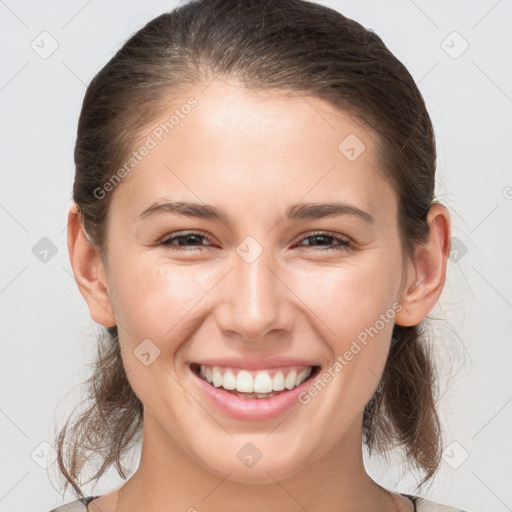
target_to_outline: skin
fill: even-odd
[[[412,512],[411,500],[378,486],[365,471],[362,455],[362,409],[376,389],[389,350],[393,321],[388,322],[308,405],[297,404],[286,418],[256,422],[233,419],[211,408],[199,390],[188,367],[190,362],[212,357],[284,355],[311,359],[326,369],[348,350],[353,340],[397,302],[402,307],[393,320],[403,326],[420,324],[435,305],[444,285],[450,238],[450,216],[441,204],[432,205],[427,219],[432,229],[428,241],[417,248],[414,262],[403,259],[398,232],[396,194],[384,177],[377,155],[375,135],[364,125],[319,98],[247,91],[235,84],[218,80],[206,87],[197,87],[168,107],[170,112],[193,95],[199,103],[137,166],[113,191],[108,231],[109,258],[104,263],[84,235],[74,205],[69,212],[68,244],[73,272],[94,321],[103,326],[118,325],[124,366],[133,389],[144,405],[143,453],[137,471],[122,487],[89,503],[89,511],[192,510],[215,512],[372,510]],[[192,201],[214,205],[231,217],[228,227],[217,221],[165,214],[138,220],[141,211],[163,199]],[[282,221],[285,208],[298,202],[342,201],[372,214],[373,224],[350,214],[314,220]],[[337,148],[349,134],[355,134],[367,147],[355,161],[348,160]],[[353,250],[321,250],[338,244],[331,239],[314,240],[305,237],[317,229],[352,240]],[[138,345],[148,337],[160,350],[160,355],[147,367],[133,354]],[[235,251],[247,236],[253,236],[264,252],[250,264]],[[200,231],[210,237],[170,247],[160,242],[184,230]],[[251,469],[240,462],[236,452],[251,441],[263,455]]]

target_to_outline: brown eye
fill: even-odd
[[[185,232],[180,234],[174,234],[160,243],[163,245],[169,247],[173,249],[182,250],[187,250],[186,247],[196,248],[200,249],[205,246],[201,245],[201,241],[205,240],[210,242],[210,238],[201,233],[197,232]],[[175,242],[176,240],[177,244]]]
[[[320,251],[331,250],[349,250],[353,248],[352,244],[349,240],[344,238],[338,237],[333,234],[325,232],[315,232],[309,234],[301,239],[301,241],[308,240],[312,240],[312,243],[305,244],[315,247],[320,247]],[[337,245],[330,247],[335,241]]]

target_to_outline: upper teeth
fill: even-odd
[[[215,366],[211,367],[200,364],[200,375],[216,387],[222,387],[227,390],[236,390],[240,392],[254,393],[269,393],[273,391],[281,391],[285,389],[291,390],[299,385],[307,379],[311,373],[313,367],[308,367],[301,370],[300,368],[292,368],[281,370],[271,376],[268,370],[250,372],[246,370],[232,370]]]

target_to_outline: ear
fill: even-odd
[[[68,215],[68,221],[67,242],[71,265],[77,284],[82,295],[87,302],[91,318],[97,323],[107,327],[116,325],[115,319],[108,289],[105,269],[98,252],[85,236],[76,203],[71,206]]]
[[[396,314],[395,323],[402,326],[411,326],[416,325],[423,321],[439,299],[445,282],[447,261],[450,253],[451,222],[448,210],[442,204],[436,203],[430,207],[427,219],[430,229],[429,237],[425,244],[418,246],[415,252],[415,258],[413,262],[408,262],[406,281],[399,301],[402,306],[402,310]]]

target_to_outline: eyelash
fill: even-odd
[[[348,251],[354,248],[353,244],[347,239],[335,236],[333,233],[317,231],[315,232],[308,233],[299,241],[301,242],[307,239],[317,237],[319,236],[331,238],[339,243],[339,245],[334,247],[320,248],[319,251],[339,251],[341,250]],[[190,249],[181,248],[181,246],[171,245],[172,241],[192,235],[203,238],[211,243],[212,241],[207,235],[200,232],[191,231],[181,233],[181,234],[172,236],[161,242],[161,245],[171,248],[173,250],[192,250]],[[197,246],[201,251],[203,246]],[[306,244],[312,247],[317,247],[310,244]]]

